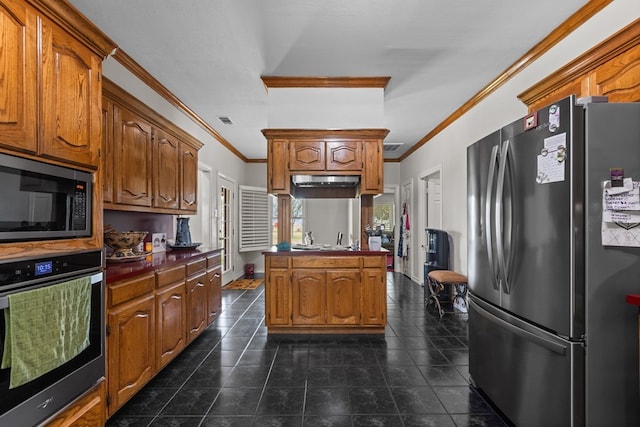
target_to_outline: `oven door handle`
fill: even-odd
[[[90,276],[91,281],[91,285],[102,281],[103,279],[103,272],[99,272]],[[3,296],[5,297],[0,297],[0,311],[9,307],[9,297],[7,296]]]

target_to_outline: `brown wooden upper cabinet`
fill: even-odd
[[[99,162],[101,124],[101,59],[116,46],[102,35],[86,34],[82,41],[71,33],[63,15],[49,19],[50,10],[42,13],[22,1],[4,0],[0,5],[0,19],[2,23],[2,40],[0,52],[0,72],[3,77],[0,86],[0,97],[2,104],[0,111],[0,145],[15,151],[48,158],[71,165],[97,169]],[[71,10],[64,12],[74,15]]]
[[[102,114],[105,121],[103,125],[104,205],[106,209],[177,214],[197,212],[198,151],[202,144],[163,118],[126,92],[108,80],[104,78],[103,91]]]
[[[7,148],[30,153],[36,153],[36,110],[37,72],[38,68],[37,59],[37,19],[35,11],[29,7],[24,2],[11,0],[0,3],[0,18],[2,22],[3,41],[0,51],[0,71],[3,77],[0,87],[0,97],[4,106],[0,109],[0,145]]]
[[[154,198],[153,203],[154,207],[177,209],[179,206],[180,190],[180,176],[179,172],[180,152],[180,145],[179,141],[161,130],[154,130],[154,177]]]
[[[363,167],[362,157],[363,145],[362,141],[357,140],[353,141],[326,141],[326,171],[362,171]]]
[[[325,142],[321,140],[317,141],[299,140],[292,140],[289,144],[289,169],[292,171],[325,171]]]
[[[196,212],[197,208],[197,187],[198,165],[198,154],[196,149],[185,143],[181,142],[180,147],[180,205],[180,210]]]
[[[136,114],[123,108],[119,108],[116,117],[116,129],[114,147],[115,202],[121,204],[150,207],[152,200],[152,141],[151,124]]]
[[[385,129],[328,130],[273,129],[266,129],[262,131],[268,141],[267,174],[268,192],[278,194],[291,194],[290,176],[296,174],[337,175],[361,175],[360,194],[378,194],[383,192],[383,168],[382,141],[389,131]]]

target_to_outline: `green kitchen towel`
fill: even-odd
[[[9,295],[9,308],[5,309],[6,329],[2,368],[10,367],[10,389],[20,386],[62,365],[83,351],[89,344],[91,281],[89,276],[54,285]],[[9,367],[5,362],[5,358],[9,363]]]

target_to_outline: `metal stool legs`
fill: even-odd
[[[438,296],[441,291],[445,289],[444,284],[435,281],[428,277],[427,283],[429,287],[429,300],[428,298],[427,306],[431,304],[432,300],[434,301],[439,313],[441,319],[445,313],[441,306]]]

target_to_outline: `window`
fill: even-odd
[[[394,204],[374,204],[373,212],[374,220],[374,228],[378,226],[388,231],[393,229],[394,223]]]
[[[292,199],[291,202],[291,243],[303,243],[304,217],[304,205],[302,200]],[[272,210],[271,208],[272,218],[271,222],[272,226],[272,244],[278,244],[278,211],[277,198],[271,195]]]
[[[292,199],[291,204],[291,243],[303,243],[304,229],[304,205],[302,200]]]
[[[263,250],[268,249],[271,245],[269,231],[270,224],[269,209],[269,196],[265,188],[261,188],[244,186],[240,186],[240,231],[239,252]]]

